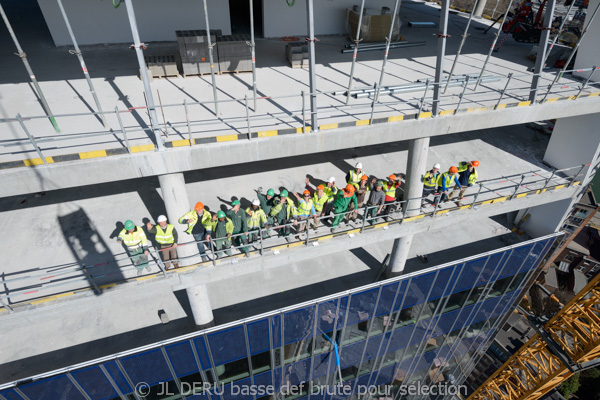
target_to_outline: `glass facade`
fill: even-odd
[[[64,400],[79,399],[105,400],[112,399],[171,399],[236,400],[299,399],[332,400],[361,397],[365,388],[394,388],[409,384],[460,384],[473,366],[474,360],[494,334],[501,320],[512,311],[526,283],[553,243],[556,236],[548,236],[454,263],[435,267],[241,321],[213,328],[37,377],[0,387],[0,399]],[[404,397],[396,391],[375,398]]]

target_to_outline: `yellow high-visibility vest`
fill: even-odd
[[[171,224],[167,224],[166,229],[164,232],[160,225],[156,225],[156,228],[157,232],[155,236],[156,242],[160,244],[174,244],[175,239],[173,234],[174,226]]]

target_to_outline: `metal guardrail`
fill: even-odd
[[[329,232],[322,234],[328,220],[338,214],[320,216],[315,219],[318,225],[319,234],[312,232],[308,225],[306,232],[297,232],[297,223],[292,222],[252,231],[258,238],[249,244],[233,245],[234,239],[247,235],[243,233],[231,235],[231,256],[216,257],[224,252],[215,249],[215,239],[182,243],[176,247],[203,244],[212,261],[195,265],[217,265],[217,259],[237,262],[237,258],[243,254],[242,247],[255,247],[254,252],[261,256],[292,244],[309,246],[313,243],[335,236],[360,233],[372,228],[385,228],[391,223],[402,223],[426,217],[435,218],[451,210],[439,203],[439,198],[431,200],[429,196],[393,202],[384,205],[390,209],[380,215],[369,216],[370,211],[380,206],[365,205],[357,210],[346,211],[339,214],[345,217],[358,212],[357,223],[347,223],[333,234]],[[101,292],[103,285],[98,282],[115,275],[133,272],[135,269],[127,254],[123,252],[114,255],[114,261],[89,265],[73,263],[47,267],[39,272],[27,271],[22,275],[0,280],[3,289],[0,293],[0,305],[12,312],[11,305],[23,302],[25,297],[38,294],[43,298],[43,293],[58,292],[66,286],[84,282],[89,283],[70,290],[91,289],[97,293]],[[554,171],[537,170],[480,181],[473,193],[464,196],[458,209],[469,209],[496,202],[512,200],[532,192],[539,193],[564,187],[569,187],[575,184],[582,171],[588,165],[582,165]],[[149,275],[167,277],[167,270],[159,254],[162,250],[151,247],[149,261],[152,271]],[[270,235],[270,231],[280,232],[296,230],[285,242],[278,241]],[[414,200],[431,202],[430,207],[407,209],[408,203]],[[112,262],[116,267],[114,271],[102,273],[98,270]],[[136,279],[147,279],[148,275],[140,278],[124,278],[121,282]],[[571,176],[564,172],[577,169],[577,173]],[[418,212],[417,216],[406,217],[410,211]],[[309,226],[313,217],[306,222]],[[17,285],[21,285],[14,289],[9,288]],[[110,285],[120,282],[111,281]]]
[[[462,87],[459,93],[449,94],[441,94],[438,100],[434,99],[431,87],[438,83],[428,79],[414,83],[424,92],[420,96],[399,97],[408,94],[395,92],[394,86],[382,87],[379,91],[381,96],[389,92],[394,101],[373,101],[351,104],[331,105],[319,108],[315,111],[326,124],[341,122],[350,115],[359,120],[361,115],[368,116],[367,121],[372,124],[376,116],[393,112],[398,112],[407,115],[417,111],[416,118],[422,118],[424,110],[428,109],[435,101],[439,101],[443,109],[439,115],[452,115],[462,111],[461,106],[476,104],[479,109],[482,103],[496,104],[486,109],[499,109],[503,99],[510,97],[520,102],[528,102],[532,90],[529,84],[522,86],[508,88],[513,81],[528,82],[535,77],[543,78],[549,74],[524,74],[516,75],[510,72],[507,76],[487,75],[492,80],[503,80],[502,90],[480,84],[475,92],[468,91],[470,75],[452,78],[455,86]],[[125,126],[120,115],[133,113],[145,110],[150,111],[147,106],[131,107],[123,111],[116,107],[114,111],[26,116],[18,114],[13,118],[0,119],[0,123],[18,122],[24,134],[23,137],[0,141],[0,148],[9,148],[17,146],[21,152],[27,147],[36,152],[40,159],[46,164],[43,146],[51,144],[53,149],[62,148],[62,142],[84,139],[85,143],[78,146],[95,144],[89,140],[98,137],[103,144],[108,136],[115,137],[131,154],[132,142],[139,141],[141,137],[133,138],[131,134],[143,132],[148,133],[141,138],[146,144],[148,137],[153,137],[153,129],[149,126]],[[306,133],[315,129],[306,122],[311,120],[312,113],[307,107],[306,97],[314,94],[319,98],[337,99],[340,95],[347,96],[345,91],[307,93],[303,91],[298,95],[270,96],[259,97],[257,101],[274,103],[282,111],[259,114],[256,109],[250,110],[247,95],[243,98],[217,100],[221,104],[232,103],[240,105],[240,114],[224,118],[192,119],[190,112],[191,106],[208,108],[214,105],[215,101],[189,102],[185,99],[182,103],[158,105],[153,108],[163,110],[174,109],[183,116],[185,120],[171,121],[163,120],[164,126],[161,136],[163,141],[168,137],[167,130],[182,128],[179,137],[183,140],[187,140],[190,146],[194,145],[193,128],[201,128],[203,134],[212,133],[218,136],[223,129],[227,129],[228,134],[246,134],[248,139],[252,139],[253,129],[272,130],[274,126],[262,123],[263,121],[284,120],[287,125],[296,123],[301,125],[301,132]],[[79,132],[72,134],[56,134],[52,126],[48,126],[48,131],[52,134],[38,133],[27,126],[27,122],[51,117],[55,120],[66,118],[89,118],[104,120],[113,114],[118,125],[107,130],[83,133]],[[547,97],[562,94],[570,94],[569,99],[578,100],[586,87],[591,87],[590,82],[593,73],[600,68],[595,67],[568,71],[566,72],[591,72],[585,81],[556,85],[557,79],[548,80],[547,90],[536,91],[536,100],[526,105],[549,101]],[[300,109],[290,108],[282,101],[291,99],[303,104]],[[365,93],[370,97],[369,88],[364,89],[356,88],[351,93]],[[72,148],[78,144],[69,143],[68,147]]]

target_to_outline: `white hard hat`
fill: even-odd
[[[256,205],[258,206],[260,205],[260,201],[257,199],[255,199],[252,201],[252,205]]]
[[[362,169],[362,163],[358,162],[355,166],[355,168],[360,169]]]
[[[328,178],[327,182],[330,183],[334,183],[335,181],[335,177],[332,176]]]
[[[167,221],[167,217],[164,215],[160,215],[157,220],[157,222],[165,222]]]
[[[441,165],[439,163],[435,163],[437,164],[434,164],[433,168],[437,169],[441,169]]]

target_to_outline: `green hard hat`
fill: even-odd
[[[281,191],[280,194],[281,197],[287,197],[288,195],[288,191],[284,189],[284,190]]]
[[[130,230],[135,228],[135,224],[131,220],[127,220],[124,225],[125,229],[129,231]]]
[[[272,189],[268,189],[267,194],[267,195],[272,196],[276,195],[275,194],[274,190]]]
[[[226,216],[224,212],[222,211],[218,211],[217,216],[219,218],[225,218]]]
[[[239,200],[234,200],[232,203],[233,206],[239,205],[241,204]]]
[[[377,181],[376,184],[376,186],[383,186],[383,182],[381,181]]]

